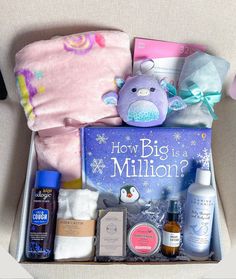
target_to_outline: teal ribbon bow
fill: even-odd
[[[218,118],[216,114],[214,112],[213,106],[221,100],[221,92],[203,92],[199,87],[197,84],[193,83],[192,85],[188,87],[188,91],[182,90],[179,91],[179,95],[187,105],[192,105],[197,103],[202,102],[206,105],[210,113],[214,120],[217,120]]]

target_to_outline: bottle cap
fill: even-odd
[[[178,201],[176,200],[171,200],[169,201],[169,205],[168,212],[171,213],[179,213],[178,206]]]
[[[61,174],[57,171],[56,171],[41,170],[36,172],[35,187],[36,188],[45,188],[54,189],[58,190],[60,186],[60,182]]]
[[[196,177],[195,182],[199,184],[209,186],[211,182],[211,172],[209,170],[198,168],[196,173]]]
[[[178,201],[176,200],[170,200],[169,202],[169,206],[167,211],[168,215],[167,217],[169,221],[177,221],[179,216],[179,214]]]

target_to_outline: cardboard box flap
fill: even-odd
[[[14,278],[27,279],[31,279],[33,278],[22,266],[17,263],[15,259],[11,256],[1,247],[0,248],[0,255],[1,265],[0,274],[0,278]]]

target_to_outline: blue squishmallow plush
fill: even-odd
[[[127,78],[126,82],[121,79],[116,79],[117,86],[120,88],[119,92],[112,91],[107,93],[103,96],[103,101],[108,105],[116,105],[119,114],[123,121],[128,124],[132,126],[143,127],[149,127],[161,125],[165,121],[168,111],[173,110],[179,110],[187,107],[180,97],[175,96],[168,99],[168,94],[166,91],[167,86],[162,86],[156,78],[152,76],[148,75],[138,75],[136,76]]]

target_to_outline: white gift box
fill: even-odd
[[[34,143],[34,138],[35,134],[33,133],[32,135],[28,163],[26,178],[24,190],[22,209],[21,213],[20,222],[19,234],[17,247],[16,254],[16,261],[21,262],[27,261],[24,254],[26,238],[28,217],[29,215],[29,207],[32,187],[34,186],[35,172],[36,174],[37,166],[36,155]],[[212,245],[212,250],[214,254],[212,261],[206,261],[209,262],[219,262],[222,258],[222,250],[220,224],[218,201],[215,206],[213,225],[211,245]],[[216,184],[214,172],[213,161],[211,158],[212,183],[213,186],[216,190]],[[184,261],[180,261],[176,262],[167,262],[170,264],[182,264],[187,262]],[[156,264],[160,265],[164,263],[163,262],[152,262],[148,264]],[[97,262],[94,264],[102,264]],[[168,263],[164,262],[165,266]],[[192,261],[187,263],[193,263]],[[125,264],[131,264],[126,262]],[[90,263],[95,263],[91,262],[87,262]]]

